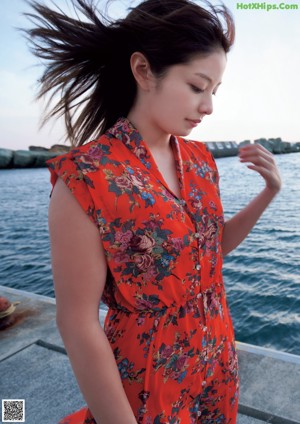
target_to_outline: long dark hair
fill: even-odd
[[[43,122],[54,116],[64,116],[67,134],[73,146],[78,146],[89,140],[102,134],[121,116],[127,116],[133,104],[136,94],[136,84],[130,68],[130,55],[137,50],[145,55],[153,72],[158,76],[162,76],[170,66],[187,62],[196,54],[206,55],[222,48],[227,54],[234,41],[235,33],[233,19],[228,9],[223,4],[217,8],[205,1],[205,8],[189,0],[147,0],[132,8],[126,18],[113,21],[104,16],[93,4],[92,0],[70,0],[77,14],[76,18],[69,17],[60,9],[54,10],[36,1],[28,1],[34,12],[25,14],[35,26],[25,31],[33,53],[45,62],[45,70],[39,82],[40,86],[37,98],[50,95]],[[50,107],[58,94],[60,99]],[[78,13],[84,15],[84,19],[78,18]]]

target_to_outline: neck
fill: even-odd
[[[140,133],[145,143],[146,143],[150,150],[159,152],[163,152],[170,149],[170,135],[162,131],[153,123],[147,117],[147,111],[136,110],[132,109],[127,117],[130,121]]]

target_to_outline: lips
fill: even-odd
[[[194,120],[190,119],[187,119],[188,122],[193,126],[197,126],[201,121],[201,119]]]

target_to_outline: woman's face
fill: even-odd
[[[148,96],[148,117],[157,128],[159,130],[167,134],[173,134],[179,136],[187,136],[191,131],[195,127],[200,123],[205,116],[213,112],[213,101],[212,97],[216,92],[221,82],[223,73],[226,65],[226,55],[223,50],[219,50],[204,57],[200,56],[194,58],[187,63],[171,66],[164,76],[155,80]]]

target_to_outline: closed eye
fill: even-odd
[[[199,88],[196,86],[192,84],[189,84],[190,87],[194,93],[203,93],[204,91],[204,90]]]

